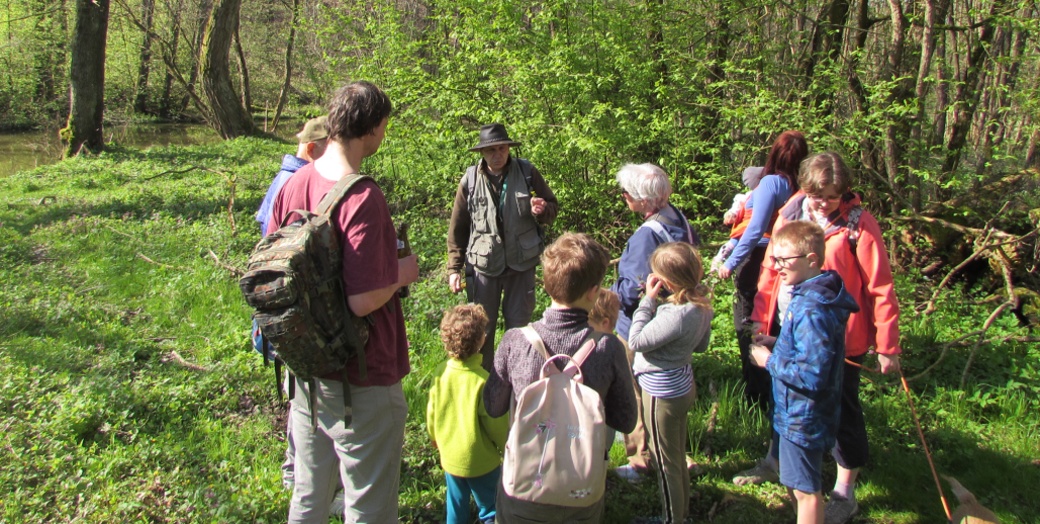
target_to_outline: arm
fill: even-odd
[[[448,263],[448,271],[456,273],[463,270],[465,259],[465,250],[468,246],[471,223],[467,202],[467,190],[465,186],[466,176],[459,183],[455,197],[447,235]]]
[[[900,334],[898,322],[899,316],[899,307],[895,291],[890,264],[880,229],[875,218],[864,210],[860,218],[859,228],[860,234],[856,248],[856,259],[871,304],[861,304],[862,309],[869,309],[876,329],[876,347],[883,372],[898,370],[900,349],[899,342]]]
[[[762,326],[762,332],[768,334],[771,328],[776,305],[776,293],[779,285],[777,272],[769,258],[772,252],[772,243],[767,245],[759,275],[756,294],[752,313],[750,317],[751,321]],[[776,220],[773,231],[778,230],[783,224],[783,218]]]
[[[509,426],[509,417],[505,416],[492,417],[487,411],[484,402],[478,402],[478,415],[479,423],[482,429],[495,445],[500,452],[503,452],[507,441]]]
[[[434,432],[434,428],[436,423],[436,416],[434,407],[437,403],[438,391],[436,379],[434,379],[434,383],[429,392],[428,401],[426,411],[426,425],[428,434],[435,448],[437,444],[436,436]]]
[[[559,207],[557,198],[547,184],[537,168],[532,165],[531,190],[535,193],[536,197],[544,200],[544,207],[541,212],[535,213],[540,224],[547,225],[551,225],[557,216]],[[534,198],[532,198],[532,207],[534,204]]]
[[[829,333],[836,333],[844,338],[844,330],[835,325],[835,320],[826,318],[814,309],[806,309],[792,319],[793,337],[782,338],[784,345],[779,341],[766,362],[766,368],[772,377],[778,379],[795,388],[809,392],[817,392],[826,387],[832,368],[842,363],[842,356],[834,351],[835,341],[830,338]]]
[[[347,295],[348,305],[353,313],[361,318],[384,306],[397,292],[399,288],[406,286],[418,280],[417,256],[413,255],[398,260],[398,273],[399,278],[397,282],[389,286],[353,295]]]
[[[522,343],[515,341],[515,337],[523,337],[519,330],[511,330],[506,332],[494,356],[493,367],[485,384],[483,392],[483,398],[485,409],[490,417],[501,417],[508,412],[513,394],[508,365],[510,349],[510,342]]]
[[[649,257],[657,246],[652,233],[648,228],[639,228],[629,239],[618,265],[618,279],[612,288],[619,296],[621,304],[621,309],[627,316],[631,318],[638,304],[643,285],[650,272],[649,263]]]
[[[683,336],[683,320],[680,308],[667,308],[659,309],[654,298],[646,297],[640,303],[633,316],[628,342],[631,350],[637,352],[645,352],[652,351]]]
[[[723,266],[730,274],[747,257],[769,228],[776,210],[780,208],[790,195],[790,190],[785,179],[778,175],[771,175],[762,179],[759,186],[751,195],[751,218],[745,231],[734,250]]]

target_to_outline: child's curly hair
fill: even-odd
[[[451,358],[458,360],[464,360],[478,352],[481,348],[488,323],[488,318],[483,307],[478,304],[470,303],[453,307],[445,313],[440,324],[440,336],[446,351]]]

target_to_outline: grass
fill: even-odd
[[[273,141],[244,139],[203,147],[168,147],[141,151],[117,148],[98,157],[75,159],[0,179],[0,404],[0,522],[284,522],[290,495],[280,485],[279,466],[284,448],[284,407],[276,401],[271,370],[247,345],[248,312],[230,268],[242,267],[257,236],[253,214],[286,146]],[[1032,494],[1040,491],[1040,421],[1040,350],[1033,343],[984,344],[962,390],[959,383],[971,348],[954,346],[935,369],[912,384],[915,403],[939,471],[957,477],[1006,522],[1040,522],[1040,510]],[[755,462],[765,451],[768,422],[742,400],[726,283],[718,288],[712,349],[694,357],[700,396],[691,412],[689,425],[693,454],[704,470],[695,480],[692,513],[697,522],[790,522],[795,514],[779,485],[735,487],[729,478]],[[405,304],[413,367],[403,386],[410,403],[399,510],[403,522],[436,522],[442,517],[444,489],[436,453],[427,440],[423,423],[426,387],[443,355],[436,330],[443,310],[462,299],[447,292],[443,270],[446,211],[425,205],[416,181],[386,180],[395,216],[411,222],[413,247],[420,255],[423,275]],[[861,479],[859,523],[923,523],[943,520],[942,508],[899,381],[867,373],[863,393],[874,457]],[[900,280],[907,377],[922,371],[938,359],[940,345],[974,329],[988,312],[960,291],[945,296],[939,311],[926,320],[914,317],[915,289],[923,283],[906,277]],[[658,504],[655,482],[631,484],[610,477],[607,497],[609,522],[629,522],[633,516],[655,514]],[[1010,318],[998,320],[994,334],[1025,334]],[[621,465],[624,452],[616,445],[611,460]],[[825,482],[833,482],[833,465],[827,465]],[[714,429],[707,427],[714,406]]]

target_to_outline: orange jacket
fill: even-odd
[[[835,270],[841,277],[847,290],[860,306],[860,311],[851,315],[846,327],[846,357],[864,355],[872,346],[878,353],[889,355],[900,353],[898,320],[899,312],[890,265],[879,225],[874,217],[860,206],[861,201],[858,195],[849,193],[843,196],[840,211],[840,218],[825,231],[826,255],[822,270]],[[776,313],[776,297],[781,283],[770,259],[772,243],[767,248],[759,278],[758,288],[751,320],[762,324],[764,333],[769,333]],[[773,229],[774,233],[788,221],[805,219],[803,205],[805,194],[800,191],[792,197],[780,212]]]

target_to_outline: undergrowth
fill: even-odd
[[[234,268],[242,268],[259,232],[252,216],[286,146],[252,138],[203,147],[169,147],[140,151],[116,148],[95,158],[79,158],[0,179],[0,312],[0,522],[283,522],[290,494],[281,488],[279,467],[284,449],[284,408],[275,394],[273,372],[247,344],[249,311],[239,293]],[[1040,511],[1032,494],[1040,492],[1040,422],[1040,350],[1035,343],[983,342],[965,375],[974,342],[942,347],[979,326],[991,307],[955,288],[942,294],[937,312],[923,319],[914,312],[921,280],[905,276],[899,280],[907,378],[940,363],[910,383],[913,401],[939,471],[956,477],[1006,522],[1038,522]],[[692,514],[697,522],[788,522],[795,516],[783,488],[776,485],[736,487],[729,480],[766,452],[768,421],[743,401],[730,310],[730,286],[716,286],[712,347],[694,361],[700,395],[690,414],[691,453],[701,468],[693,487]],[[417,191],[406,174],[379,174],[397,219],[411,222],[413,249],[420,255],[422,276],[404,303],[413,369],[403,384],[410,403],[399,508],[402,522],[435,522],[442,518],[444,490],[437,454],[426,438],[423,416],[430,375],[444,357],[436,330],[443,311],[463,298],[448,293],[444,271],[447,212],[432,195],[452,195],[455,181]],[[872,444],[872,463],[862,474],[859,523],[910,523],[942,521],[942,507],[902,388],[897,378],[866,373],[862,392]],[[655,515],[658,505],[656,482],[631,483],[608,478],[607,521],[628,523],[634,516]],[[600,238],[624,238],[627,228],[619,201],[616,214],[597,225]],[[1029,335],[1010,317],[999,319],[986,338]],[[625,461],[620,444],[611,454],[615,466]],[[833,482],[834,466],[827,464],[824,484]],[[548,302],[539,291],[540,310]]]

